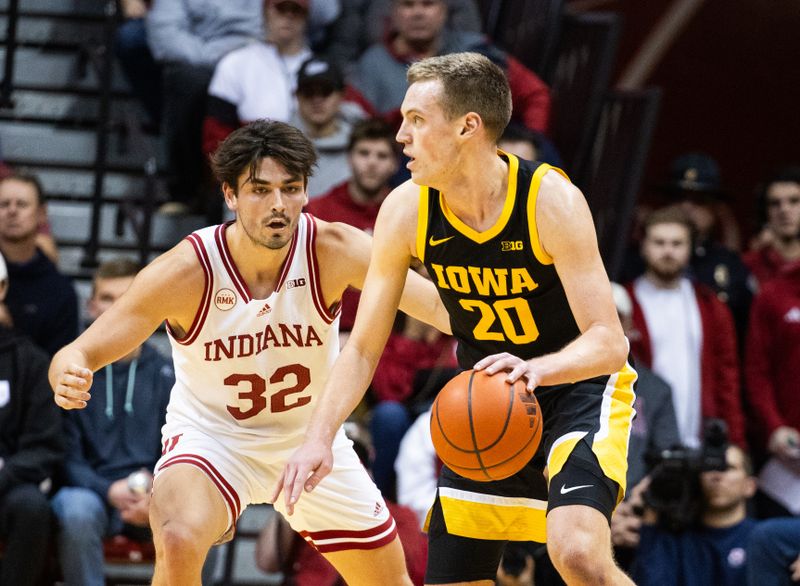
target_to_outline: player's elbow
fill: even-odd
[[[607,338],[605,346],[608,363],[608,369],[609,373],[617,372],[623,369],[627,361],[629,352],[629,347],[627,339],[621,331],[608,331]]]

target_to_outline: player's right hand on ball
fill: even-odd
[[[275,503],[283,491],[287,515],[293,515],[294,506],[302,494],[303,490],[310,493],[332,469],[333,457],[331,447],[323,442],[316,442],[308,441],[295,451],[286,463],[269,502]]]
[[[75,364],[69,364],[62,372],[58,373],[54,380],[52,381],[55,401],[59,406],[65,409],[80,409],[85,408],[91,397],[89,391],[91,387],[93,379],[93,373],[90,369],[79,366]]]

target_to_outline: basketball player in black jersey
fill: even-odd
[[[628,347],[613,303],[610,285],[599,255],[592,218],[582,193],[558,170],[497,151],[496,143],[511,115],[510,91],[502,70],[480,55],[464,53],[424,59],[408,68],[409,88],[402,106],[403,122],[396,139],[403,144],[413,179],[397,188],[385,201],[378,216],[373,253],[352,335],[338,360],[309,425],[305,443],[289,460],[273,497],[282,496],[290,509],[304,490],[311,491],[331,467],[331,443],[335,431],[356,406],[367,387],[391,327],[408,266],[414,256],[424,262],[449,313],[461,366],[499,373],[510,381],[522,379],[540,402],[545,424],[542,445],[525,469],[505,480],[484,483],[466,480],[444,467],[428,526],[430,548],[426,582],[430,584],[492,584],[506,540],[546,541],[554,565],[568,584],[632,584],[613,562],[609,524],[611,513],[624,494],[629,429],[633,415],[635,371],[627,364]]]

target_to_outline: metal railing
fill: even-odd
[[[14,104],[12,97],[15,59],[17,47],[17,26],[19,10],[18,0],[8,0],[6,40],[6,48],[4,64],[4,76],[2,82],[0,82],[0,108],[13,108]]]

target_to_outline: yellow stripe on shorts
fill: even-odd
[[[635,398],[633,387],[638,375],[627,362],[621,371],[609,376],[603,395],[600,417],[600,427],[591,440],[591,447],[605,475],[619,484],[618,503],[623,499],[626,488],[628,445],[631,427],[635,412],[633,406]],[[548,457],[549,478],[553,478],[562,468],[578,441],[585,436],[587,432],[573,432],[556,439]]]
[[[638,375],[628,362],[624,368],[610,377],[605,390],[601,412],[600,430],[595,434],[592,444],[592,450],[596,455],[605,475],[618,483],[620,488],[617,500],[618,504],[623,499],[626,487],[628,445],[632,423],[635,413],[633,406],[635,398],[633,387]]]
[[[440,487],[438,491],[444,519],[448,533],[464,537],[488,540],[515,540],[522,541],[531,540],[544,543],[546,539],[546,501],[520,497],[507,497],[470,492],[447,487]]]

